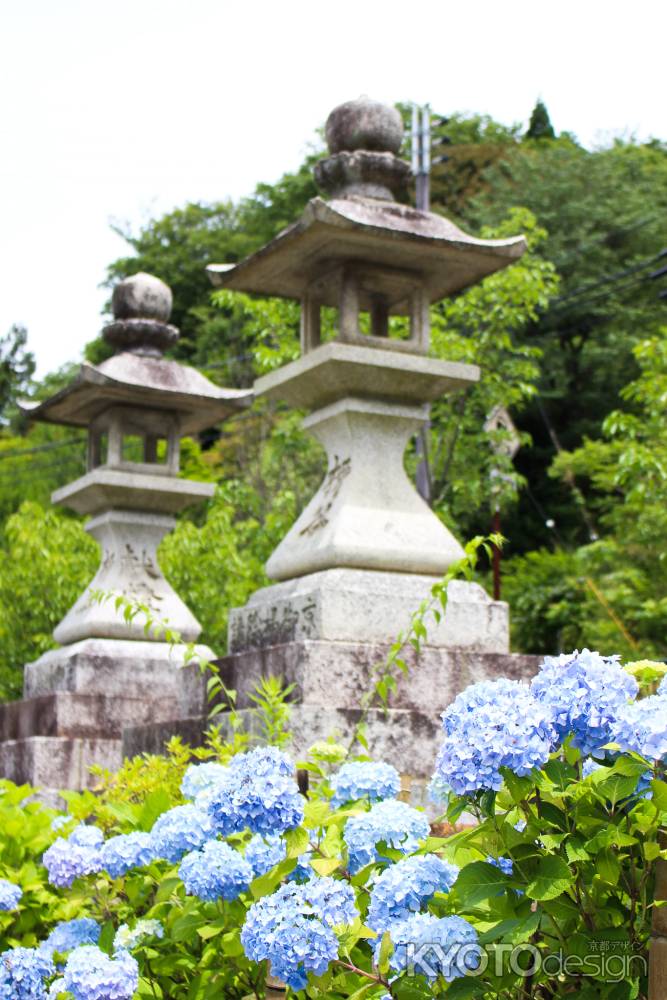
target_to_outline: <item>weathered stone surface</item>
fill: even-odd
[[[0,744],[0,774],[18,784],[28,783],[42,789],[47,796],[55,796],[60,789],[80,790],[93,787],[97,779],[90,774],[89,767],[93,764],[112,770],[118,769],[122,762],[121,740],[117,739],[87,739],[63,737],[33,736],[27,739],[11,740]]]
[[[415,574],[380,572],[339,567],[282,582],[256,591],[244,607],[231,609],[229,620],[229,651],[233,653],[307,640],[325,640],[340,642],[387,643],[408,627],[412,613],[428,598],[438,577]],[[505,653],[509,652],[509,630],[508,609],[506,603],[492,601],[478,584],[454,580],[449,586],[446,613],[438,624],[431,614],[427,621],[429,645],[449,649],[464,648],[480,652]]]
[[[159,754],[164,753],[165,746],[172,737],[177,736],[190,746],[195,747],[202,745],[205,733],[209,723],[205,714],[200,716],[182,717],[163,722],[158,722],[141,725],[128,726],[123,729],[122,750],[124,758],[131,758],[142,753]]]
[[[66,506],[80,514],[91,514],[117,507],[125,511],[130,510],[143,511],[146,517],[168,517],[181,511],[190,505],[210,499],[216,490],[211,483],[190,481],[174,476],[161,476],[103,468],[96,468],[69,484],[55,491],[52,496],[53,503]],[[163,515],[147,513],[151,510],[161,511]]]
[[[170,317],[173,300],[172,292],[168,285],[155,276],[141,271],[117,283],[112,294],[112,307],[114,318],[123,319],[146,318],[166,322]]]
[[[79,694],[67,692],[57,692],[0,705],[0,741],[25,739],[35,735],[46,736],[64,736],[89,739],[98,738],[121,739],[123,726],[147,724],[160,718],[167,719],[174,715],[175,703],[173,698],[153,699],[121,697],[111,697],[100,694]]]
[[[399,151],[403,137],[403,121],[397,108],[380,103],[364,95],[356,99],[339,105],[330,112],[325,125],[326,140],[330,153],[334,154],[344,151],[367,150],[387,151],[396,155]]]
[[[303,422],[326,447],[329,462],[327,474],[319,490],[266,563],[267,574],[273,579],[284,580],[335,567],[347,567],[441,576],[451,564],[464,556],[461,546],[415,490],[404,469],[403,456],[409,438],[420,426],[424,416],[418,407],[346,398],[317,411]]]
[[[201,631],[200,624],[163,576],[157,560],[157,547],[164,536],[176,523],[171,517],[140,511],[108,510],[92,518],[86,525],[86,529],[102,546],[102,560],[96,576],[54,631],[54,639],[63,645],[90,638],[101,638],[158,642],[162,637],[153,630],[145,631],[145,617],[141,613],[128,621],[115,605],[115,596],[121,596],[146,606],[157,621],[166,622],[187,642],[195,642]],[[113,596],[101,603],[90,595],[96,591]]]
[[[478,366],[423,357],[418,354],[404,354],[385,346],[381,351],[374,348],[331,341],[320,346],[298,359],[257,379],[255,383],[255,394],[301,408],[320,409],[347,397],[397,403],[401,406],[421,408],[421,421],[429,416],[423,405],[438,398],[447,392],[461,389],[479,380]]]
[[[384,644],[302,640],[283,645],[251,650],[222,658],[218,661],[225,683],[237,691],[237,705],[242,708],[250,707],[255,684],[264,676],[280,676],[289,684],[296,684],[293,699],[307,707],[336,707],[345,710],[356,709],[367,691],[372,688],[374,669],[385,660],[391,646]],[[537,670],[540,658],[533,655],[476,652],[471,650],[448,650],[425,645],[418,656],[411,648],[405,650],[404,658],[409,667],[409,675],[397,677],[397,692],[390,694],[389,703],[392,708],[416,712],[436,718],[466,686],[482,680],[492,680],[502,676],[523,680],[530,678]]]
[[[328,203],[319,197],[311,199],[299,221],[285,229],[265,247],[233,267],[209,265],[207,272],[214,285],[252,293],[300,299],[312,281],[338,261],[367,261],[419,275],[425,284],[431,303],[473,284],[518,259],[527,248],[524,236],[507,239],[485,240],[471,237],[450,221],[435,213],[423,212],[404,204],[371,198],[336,198]]]
[[[119,640],[87,639],[64,648],[49,651],[33,663],[26,665],[24,677],[24,697],[31,698],[60,691],[82,694],[100,694],[112,698],[142,699],[155,706],[169,700],[173,707],[166,718],[201,714],[205,703],[205,681],[197,665],[184,665],[185,647],[171,647],[166,643]],[[208,647],[200,646],[195,650],[203,659],[213,659],[214,655]]]

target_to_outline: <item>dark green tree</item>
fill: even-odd
[[[0,339],[0,422],[7,423],[10,410],[21,395],[28,392],[35,369],[35,358],[33,353],[27,349],[27,329],[19,324],[14,324],[6,335]]]
[[[556,135],[551,122],[546,106],[542,100],[538,99],[531,114],[528,128],[525,134],[526,139],[540,140],[547,139],[555,139]]]

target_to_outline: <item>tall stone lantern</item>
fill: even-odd
[[[418,210],[396,199],[411,171],[398,155],[404,131],[398,111],[364,98],[336,107],[325,124],[330,156],[316,164],[315,179],[329,198],[312,198],[300,219],[252,256],[236,265],[212,265],[208,270],[214,284],[231,290],[297,299],[301,304],[301,358],[255,381],[255,394],[310,411],[303,424],[326,448],[329,465],[321,487],[267,562],[267,574],[278,582],[255,593],[245,607],[231,611],[227,670],[242,699],[259,672],[272,672],[294,681],[301,704],[292,718],[301,746],[333,729],[348,730],[373,668],[437,580],[463,553],[460,543],[417,493],[402,465],[407,442],[428,416],[429,403],[445,393],[461,390],[480,378],[477,367],[430,357],[429,306],[511,264],[525,251],[524,237],[488,241],[471,237],[441,215]],[[431,632],[415,673],[398,689],[392,715],[375,714],[375,750],[389,753],[414,775],[433,764],[428,742],[437,732],[437,714],[471,678],[530,669],[531,663],[510,656],[507,605],[492,601],[475,583],[457,583],[450,586],[447,613]]]
[[[163,352],[177,341],[179,331],[168,322],[173,301],[169,287],[153,276],[139,273],[115,286],[112,301],[114,319],[102,333],[117,353],[98,366],[83,363],[75,380],[54,396],[27,410],[32,419],[88,429],[87,472],[53,494],[52,501],[89,517],[85,527],[101,545],[101,563],[93,581],[53,632],[60,646],[24,668],[24,701],[0,707],[0,774],[51,789],[85,786],[90,763],[120,764],[121,726],[202,712],[203,684],[197,670],[182,670],[184,649],[168,645],[159,630],[145,630],[145,615],[126,616],[115,606],[118,595],[145,606],[153,618],[179,633],[184,643],[196,642],[201,625],[163,577],[155,552],[164,535],[174,527],[176,513],[213,495],[214,485],[179,477],[180,438],[220,422],[250,403],[251,391],[219,388],[194,369],[163,357]],[[206,646],[197,648],[204,657],[215,656]]]

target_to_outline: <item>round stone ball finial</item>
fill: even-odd
[[[326,122],[325,131],[329,151],[333,155],[341,152],[370,151],[398,153],[403,139],[403,124],[400,113],[394,108],[371,99],[364,95],[355,100],[341,104],[331,112]]]
[[[159,357],[177,341],[179,336],[179,330],[167,322],[172,310],[172,292],[168,285],[155,276],[140,272],[125,279],[115,286],[112,295],[112,308],[114,319],[103,331],[104,338],[119,352],[130,352],[151,357]]]
[[[171,290],[168,285],[158,278],[144,272],[138,273],[125,279],[115,286],[112,296],[112,307],[114,318],[118,320],[133,319],[150,319],[162,322],[167,322],[171,313],[173,299]]]

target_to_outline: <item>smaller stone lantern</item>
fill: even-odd
[[[114,598],[123,597],[144,606],[155,621],[164,622],[188,644],[196,641],[202,628],[162,574],[156,556],[159,541],[175,526],[175,515],[189,505],[211,498],[215,486],[179,477],[180,440],[224,420],[250,403],[252,392],[218,387],[192,368],[163,357],[163,351],[177,342],[178,330],[168,322],[173,301],[169,287],[153,276],[139,273],[116,286],[112,301],[114,319],[102,333],[117,352],[100,365],[82,364],[76,379],[50,399],[25,409],[32,419],[88,429],[87,473],[53,493],[53,501],[89,517],[85,529],[101,543],[101,564],[93,581],[53,632],[60,646],[25,667],[24,701],[0,707],[0,775],[46,787],[46,798],[60,788],[82,788],[91,782],[87,766],[94,763],[116,768],[121,762],[121,730],[126,725],[201,714],[204,704],[204,682],[198,668],[183,670],[185,648],[166,643],[160,630],[146,629],[144,614],[125,616]],[[196,647],[201,656],[214,658],[211,649]]]

